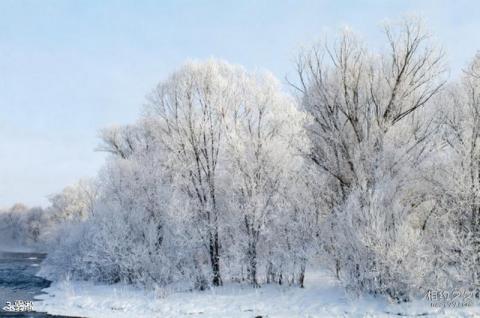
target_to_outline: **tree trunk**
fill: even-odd
[[[249,281],[254,287],[258,287],[257,277],[257,255],[256,242],[254,239],[250,239],[250,240],[247,253],[248,261],[248,269],[247,267]]]
[[[301,288],[304,288],[305,270],[306,270],[306,260],[304,259],[302,259],[301,262],[300,272],[298,282]]]
[[[337,279],[340,279],[340,263],[339,259],[335,259],[335,275]]]
[[[215,286],[221,286],[222,284],[220,266],[219,243],[218,231],[216,229],[215,232],[210,234],[210,259],[212,268],[212,272],[213,276],[212,283]]]
[[[274,277],[273,269],[273,265],[269,260],[266,272],[266,280],[267,284],[273,283],[275,278]]]

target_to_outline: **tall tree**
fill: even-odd
[[[443,130],[439,138],[442,142],[442,153],[438,155],[436,169],[431,178],[432,195],[435,199],[436,207],[424,222],[431,227],[431,237],[436,242],[437,258],[437,267],[447,262],[453,270],[443,271],[448,274],[447,281],[459,283],[463,286],[477,290],[477,298],[480,288],[480,54],[477,54],[473,60],[465,70],[460,83],[450,86],[438,101],[442,108],[440,119]]]
[[[234,216],[240,218],[241,227],[246,243],[247,274],[249,280],[254,286],[258,285],[257,277],[258,263],[258,246],[261,240],[265,239],[266,229],[271,229],[272,218],[279,218],[284,204],[285,187],[297,187],[294,176],[299,173],[303,161],[299,150],[307,145],[302,126],[306,117],[295,108],[293,100],[281,92],[278,82],[273,76],[266,74],[246,74],[243,80],[236,89],[239,93],[238,100],[225,118],[226,137],[227,167],[232,184],[231,198],[229,206]],[[291,220],[283,219],[286,223]]]
[[[306,155],[318,169],[319,175],[329,185],[328,192],[319,194],[330,210],[330,216],[325,228],[324,250],[333,258],[337,276],[341,276],[342,267],[346,267],[344,277],[361,289],[371,289],[382,292],[376,283],[387,280],[380,275],[387,275],[388,265],[381,265],[385,257],[409,213],[399,205],[396,210],[384,200],[400,197],[399,187],[404,187],[402,179],[424,158],[433,126],[427,116],[423,116],[423,108],[445,83],[443,76],[445,69],[442,52],[432,45],[428,34],[423,30],[420,20],[407,19],[397,28],[386,26],[387,51],[380,53],[372,52],[349,31],[345,31],[333,48],[327,45],[316,46],[300,55],[297,65],[300,84],[295,86],[300,92],[304,109],[313,117],[313,123],[307,127],[313,150]],[[377,241],[375,245],[384,245],[384,250],[373,249],[369,241]],[[380,276],[367,278],[365,272],[378,272]],[[359,242],[351,245],[348,241],[355,236]],[[359,250],[364,250],[366,254],[356,255]],[[377,224],[381,224],[377,231],[372,229]],[[365,233],[371,233],[374,237],[365,237]],[[361,262],[366,258],[371,258],[366,264]],[[342,235],[347,246],[342,246]],[[383,200],[383,204],[376,200]]]
[[[225,63],[211,60],[205,63],[189,63],[169,77],[166,81],[160,83],[150,96],[147,108],[147,118],[154,121],[158,130],[157,139],[163,146],[169,157],[168,165],[178,178],[182,190],[192,201],[195,212],[193,216],[198,222],[199,226],[198,230],[207,248],[211,267],[213,286],[222,285],[220,263],[221,244],[220,239],[221,213],[218,200],[220,176],[218,172],[219,161],[224,147],[224,128],[222,120],[229,108],[240,101],[236,98],[239,93],[234,90],[236,82],[244,75],[241,68],[231,66]]]

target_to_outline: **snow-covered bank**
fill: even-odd
[[[480,317],[480,306],[467,307],[458,309],[443,309],[433,308],[425,301],[399,305],[388,304],[385,300],[371,297],[365,297],[358,299],[351,299],[333,278],[323,273],[311,273],[305,289],[273,285],[255,289],[248,286],[229,285],[204,292],[166,293],[162,291],[147,292],[124,285],[105,286],[84,282],[59,282],[44,290],[48,293],[37,297],[40,301],[35,302],[34,307],[37,311],[46,311],[52,314],[58,314],[100,318],[105,317],[160,317],[164,318],[171,317],[195,316],[212,318],[217,317],[253,318],[258,316],[267,317],[366,317],[418,316],[435,317]]]

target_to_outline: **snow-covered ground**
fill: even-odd
[[[44,291],[48,293],[37,297],[40,301],[34,303],[35,310],[58,314],[88,317],[163,317],[212,317],[252,318],[260,316],[265,317],[393,317],[403,316],[412,317],[480,317],[480,305],[456,309],[444,309],[432,308],[426,300],[400,305],[393,305],[382,299],[370,297],[355,299],[350,298],[332,277],[322,272],[310,273],[306,288],[302,289],[294,287],[274,286],[266,286],[256,289],[247,286],[232,284],[202,292],[169,293],[161,290],[147,292],[124,285],[105,286],[84,282],[75,282],[67,281],[55,283]]]

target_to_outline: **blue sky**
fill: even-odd
[[[407,0],[385,1],[135,1],[45,1],[0,0],[0,207],[22,202],[32,205],[46,205],[46,197],[82,177],[94,176],[102,164],[104,155],[95,151],[98,129],[109,125],[133,122],[138,115],[145,96],[155,84],[187,59],[216,57],[244,65],[250,69],[258,68],[270,70],[281,79],[293,70],[292,62],[299,47],[308,44],[326,34],[333,34],[347,24],[374,45],[379,45],[382,35],[378,26],[385,19],[397,19],[404,14],[416,13],[423,16],[440,44],[445,48],[452,67],[452,77],[458,72],[480,47],[480,1],[411,1]]]

